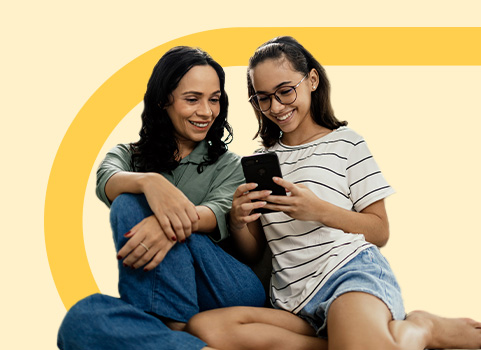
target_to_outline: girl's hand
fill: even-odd
[[[170,240],[184,242],[193,232],[197,231],[199,218],[194,204],[178,189],[162,176],[158,174],[152,174],[148,176],[143,184],[143,190],[150,207],[158,221],[162,230]]]
[[[276,211],[281,211],[295,219],[306,221],[315,221],[322,222],[319,215],[322,214],[322,206],[324,202],[318,197],[308,188],[302,184],[294,184],[281,178],[275,177],[273,179],[275,183],[285,188],[291,194],[287,196],[269,196],[264,199],[268,202],[264,207]]]
[[[175,243],[167,237],[165,233],[162,229],[156,217],[153,215],[144,219],[123,236],[130,238],[125,245],[119,251],[117,257],[119,260],[125,258],[123,262],[123,266],[129,266],[135,269],[147,264],[144,268],[144,272],[154,269],[157,265],[161,263],[165,256]]]
[[[232,208],[230,212],[230,225],[232,229],[240,230],[245,227],[247,223],[253,222],[259,218],[261,214],[257,213],[252,213],[253,209],[261,208],[266,205],[265,198],[270,195],[271,191],[253,191],[258,185],[254,183],[249,183],[247,184],[243,184],[238,187],[233,196]]]

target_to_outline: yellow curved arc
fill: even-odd
[[[182,45],[201,47],[208,52],[224,67],[246,65],[250,56],[258,46],[270,38],[280,35],[291,35],[304,44],[323,65],[481,65],[481,50],[479,44],[481,36],[481,28],[226,28],[197,33],[176,39],[161,45],[137,57],[114,74],[91,96],[76,116],[61,142],[51,170],[47,188],[44,218],[45,241],[51,272],[61,299],[67,309],[83,297],[99,291],[89,266],[83,240],[82,217],[84,197],[90,172],[100,149],[109,135],[126,114],[142,100],[148,79],[155,64],[162,55],[173,46]]]

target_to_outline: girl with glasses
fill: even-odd
[[[217,349],[378,349],[477,348],[481,348],[481,323],[468,319],[448,319],[417,310],[406,315],[399,286],[388,263],[378,250],[389,241],[389,224],[383,200],[394,192],[381,173],[363,138],[335,117],[331,106],[329,83],[324,70],[314,57],[292,37],[280,37],[263,44],[250,59],[248,71],[248,91],[259,125],[257,135],[261,137],[264,148],[259,152],[274,152],[278,155],[284,179],[274,178],[275,182],[289,192],[289,196],[273,196],[267,191],[256,191],[256,184],[249,183],[240,185],[234,195],[230,218],[232,235],[247,258],[255,259],[267,243],[272,253],[272,272],[270,286],[270,300],[274,309],[242,308],[219,309],[199,314],[189,321],[187,329]],[[253,211],[258,207],[276,211],[262,215]]]

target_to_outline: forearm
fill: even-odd
[[[134,194],[145,193],[145,185],[147,181],[154,178],[158,181],[168,181],[159,174],[153,173],[129,172],[123,171],[117,173],[110,177],[105,186],[105,193],[111,202],[119,195],[123,193],[132,193]]]
[[[326,202],[320,203],[318,211],[319,215],[319,221],[325,225],[331,227],[336,228],[348,233],[363,234],[368,242],[372,243],[379,247],[385,246],[389,238],[389,225],[384,205],[384,201],[380,200],[368,206],[361,212],[355,212],[341,208]]]
[[[235,244],[236,248],[245,260],[251,263],[257,262],[261,257],[265,247],[266,243],[262,229],[258,220],[241,227],[235,227],[230,221],[230,232]]]

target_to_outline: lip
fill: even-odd
[[[279,115],[271,115],[275,120],[278,124],[283,124],[287,123],[292,119],[294,115],[295,109],[294,109],[290,111]],[[287,119],[281,120],[277,118],[282,117],[284,117],[289,114],[291,114]]]
[[[188,120],[189,124],[194,128],[198,130],[204,130],[208,129],[211,123],[211,121],[198,121]]]

